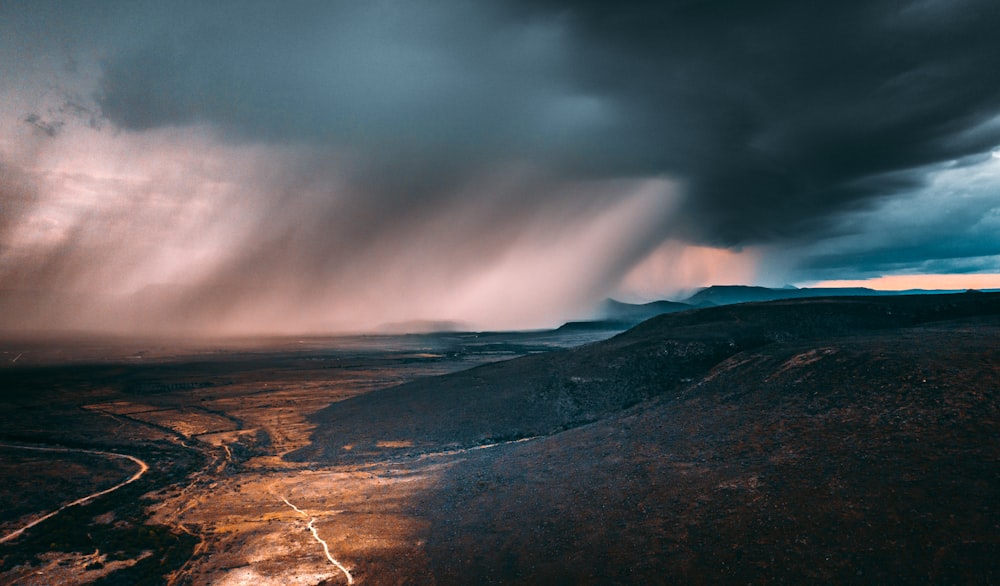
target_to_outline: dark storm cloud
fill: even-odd
[[[125,51],[112,52],[104,61],[97,100],[104,115],[119,127],[139,131],[184,124],[208,124],[220,129],[230,140],[304,143],[350,156],[355,196],[350,212],[355,219],[343,235],[318,237],[303,256],[327,257],[334,244],[344,251],[347,242],[395,240],[396,232],[457,207],[456,192],[466,199],[479,197],[466,185],[507,165],[529,164],[573,182],[576,171],[607,160],[626,159],[629,152],[607,148],[617,116],[606,90],[586,91],[575,78],[572,34],[555,14],[521,14],[496,3],[470,3],[458,0],[434,0],[420,3],[378,2],[330,2],[193,4],[158,23],[135,23],[145,34]],[[529,199],[510,193],[504,206],[495,206],[496,225],[512,224],[538,210],[532,187]],[[469,245],[486,255],[501,254],[503,249]],[[487,231],[480,231],[481,244],[498,240]]]
[[[515,18],[497,4],[437,0],[418,4],[381,2],[247,3],[191,7],[191,12],[151,31],[149,39],[128,51],[112,55],[105,64],[99,100],[105,115],[123,127],[140,130],[162,126],[202,122],[214,123],[239,139],[303,140],[357,150],[388,166],[439,167],[433,171],[451,171],[501,159],[540,156],[555,159],[595,150],[590,144],[604,120],[600,96],[580,95],[569,74],[570,47],[562,26],[553,17]]]
[[[732,246],[823,230],[829,215],[922,182],[921,174],[896,175],[891,185],[878,176],[979,152],[1000,143],[998,129],[975,130],[1000,113],[1000,77],[992,74],[1000,60],[1000,5],[991,0],[882,2],[773,1],[763,2],[534,2],[512,5],[451,2],[395,3],[242,4],[196,9],[153,29],[131,49],[108,57],[100,101],[106,115],[121,126],[137,129],[207,120],[241,136],[312,140],[364,149],[387,169],[414,167],[449,172],[496,159],[539,158],[566,169],[616,175],[669,173],[690,181],[684,224],[665,227],[705,242]]]
[[[950,274],[955,273],[1000,273],[1000,199],[997,194],[1000,183],[1000,166],[988,155],[986,159],[974,157],[966,163],[978,163],[971,167],[960,164],[949,165],[935,171],[929,184],[918,190],[898,197],[884,199],[873,209],[845,217],[835,229],[837,234],[823,241],[805,245],[801,270],[814,278],[845,279],[904,273]]]
[[[941,240],[930,239],[925,236],[915,239],[909,234],[902,234],[901,241],[888,246],[873,247],[860,256],[857,252],[840,252],[818,256],[806,264],[814,278],[824,275],[828,278],[868,278],[898,272],[940,274],[988,272],[994,273],[1000,270],[1000,260],[996,240],[993,235],[980,234],[972,236],[961,232],[956,235],[949,232]]]
[[[964,170],[932,197],[936,172],[983,168],[1000,142],[1000,5],[991,0],[745,1],[604,2],[427,0],[419,2],[40,2],[0,4],[0,124],[0,164],[27,186],[2,186],[4,201],[32,193],[24,220],[0,219],[0,276],[31,290],[72,289],[87,298],[101,282],[159,308],[166,322],[231,314],[235,324],[272,311],[274,320],[306,324],[330,305],[367,308],[403,319],[425,317],[482,315],[501,305],[580,307],[653,274],[651,289],[685,286],[672,264],[724,267],[768,253],[762,264],[798,261],[802,277],[935,267],[999,271],[994,176],[963,192]],[[914,215],[886,205],[914,201]]]
[[[692,177],[692,192],[687,208],[695,235],[727,245],[824,228],[826,215],[920,183],[922,174],[896,175],[889,186],[879,175],[980,152],[1000,142],[997,128],[975,131],[1000,113],[1000,77],[990,74],[1000,60],[1000,5],[991,1],[945,2],[784,2],[764,2],[650,2],[627,5],[600,3],[565,6],[599,66],[586,72],[596,86],[620,88],[619,97],[636,116],[648,154],[660,167]]]

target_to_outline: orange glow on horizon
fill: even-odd
[[[945,290],[974,289],[1000,289],[1000,274],[933,274],[911,275],[892,275],[869,279],[857,280],[833,280],[810,283],[808,287],[867,287],[873,289],[895,291],[914,289]]]
[[[627,273],[620,283],[616,295],[631,301],[645,301],[662,299],[666,296],[692,292],[699,288],[729,282],[753,282],[757,278],[762,251],[748,248],[739,251],[695,245],[676,240],[669,240],[658,247]]]

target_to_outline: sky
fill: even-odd
[[[134,334],[282,334],[366,331],[426,321],[483,329],[550,327],[589,315],[607,296],[635,302],[677,297],[712,284],[801,285],[862,282],[886,288],[1000,288],[1000,4],[992,0],[737,1],[675,0],[621,3],[549,0],[469,0],[241,2],[11,0],[0,4],[0,333],[69,330]]]

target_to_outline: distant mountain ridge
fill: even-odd
[[[643,321],[651,317],[662,314],[688,310],[693,308],[690,304],[682,302],[662,300],[643,304],[633,304],[622,302],[612,299],[606,299],[600,311],[604,319],[627,321],[632,320]]]
[[[646,320],[659,315],[689,310],[695,308],[687,303],[663,300],[640,304],[633,304],[619,301],[609,298],[604,301],[597,311],[594,319],[588,320],[570,321],[558,328],[559,331],[576,330],[625,330]]]
[[[740,285],[715,285],[700,290],[687,298],[679,300],[662,300],[638,304],[629,303],[609,298],[602,303],[593,320],[568,322],[560,329],[626,329],[653,317],[692,309],[741,303],[805,298],[855,296],[873,296],[913,294],[955,293],[959,290],[936,291],[924,290],[912,290],[903,292],[889,291],[881,291],[863,287],[843,288],[798,288],[791,286],[780,288]]]
[[[756,286],[734,285],[715,285],[703,289],[682,301],[692,306],[701,307],[749,302],[772,301],[777,300],[822,297],[857,296],[876,296],[926,294],[957,293],[963,290],[928,290],[916,289],[904,291],[889,291],[877,290],[864,287],[836,288],[771,288]]]

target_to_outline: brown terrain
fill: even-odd
[[[127,454],[147,462],[151,470],[133,483],[78,506],[73,506],[0,545],[0,583],[206,584],[737,583],[995,583],[1000,574],[1000,294],[969,294],[793,300],[728,306],[662,315],[606,341],[541,354],[544,344],[484,346],[475,351],[281,349],[267,352],[156,352],[116,359],[49,366],[27,362],[0,370],[2,416],[0,539],[52,509],[126,479],[137,466],[89,452],[31,452],[31,445]],[[467,368],[477,363],[516,354],[533,355]]]

